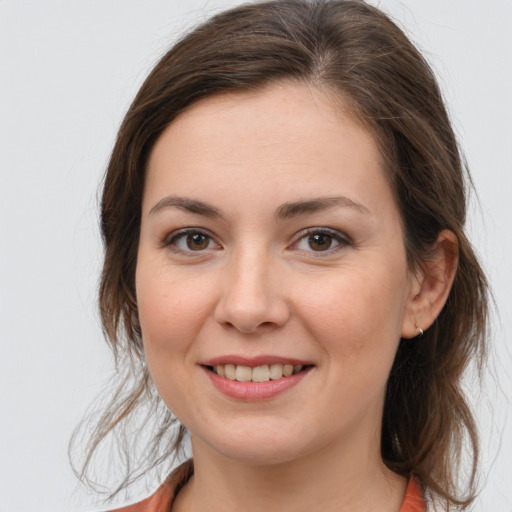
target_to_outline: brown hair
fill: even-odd
[[[97,423],[80,477],[85,475],[93,453],[107,436],[120,429],[142,403],[159,403],[145,365],[137,310],[135,273],[142,200],[147,159],[156,140],[177,115],[202,98],[225,92],[255,90],[278,81],[298,81],[326,88],[349,99],[357,113],[377,137],[403,221],[409,266],[422,265],[443,228],[455,233],[459,246],[459,266],[448,301],[435,323],[419,341],[401,340],[389,379],[383,417],[381,451],[387,467],[404,476],[415,475],[428,490],[445,504],[465,508],[475,496],[478,441],[474,420],[461,388],[461,377],[470,361],[482,362],[485,354],[488,292],[486,279],[464,231],[469,176],[460,154],[437,83],[430,68],[402,31],[383,13],[359,0],[277,0],[240,6],[213,17],[177,43],[157,64],[139,91],[122,123],[106,174],[101,205],[101,223],[105,254],[99,297],[101,316],[106,337],[117,357],[128,354],[131,372],[119,383],[116,394]],[[169,436],[174,419],[169,411],[148,410],[160,422],[146,449],[146,467],[162,462],[179,447],[185,429],[179,428],[177,437]],[[472,468],[462,493],[458,487],[464,440],[468,439]],[[126,478],[114,493],[145,471],[130,467],[128,458]]]

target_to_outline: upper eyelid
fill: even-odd
[[[292,243],[295,243],[300,240],[306,236],[317,233],[322,233],[327,234],[341,241],[348,243],[352,243],[351,238],[346,234],[336,229],[327,227],[317,226],[315,227],[306,228],[298,232],[295,236],[295,241]]]
[[[305,237],[317,233],[323,233],[331,236],[342,243],[351,244],[353,243],[350,237],[344,233],[336,229],[324,226],[310,226],[312,227],[305,228],[297,232],[294,236],[291,245],[292,246],[296,244]],[[161,244],[164,247],[169,245],[180,236],[184,236],[190,233],[200,233],[210,238],[216,244],[221,245],[217,240],[217,238],[207,229],[199,227],[192,227],[194,226],[178,229],[173,231],[164,237]]]
[[[292,250],[296,250],[315,258],[325,258],[333,255],[344,248],[353,245],[351,238],[347,235],[333,228],[321,227],[314,227],[308,228],[297,233],[294,241],[288,247]],[[317,233],[329,235],[338,242],[335,246],[323,251],[319,251],[300,249],[296,246],[307,237]]]
[[[215,236],[213,236],[211,232],[204,228],[196,227],[186,227],[188,228],[183,228],[175,230],[165,236],[162,240],[161,244],[164,248],[169,245],[180,236],[184,236],[191,233],[199,233],[204,235],[208,237],[218,245],[220,245],[217,240]]]

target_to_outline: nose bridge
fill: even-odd
[[[285,323],[288,317],[288,309],[284,296],[276,279],[279,273],[278,263],[270,250],[262,244],[251,243],[243,246],[234,251],[231,258],[227,261],[222,280],[222,294],[216,312],[217,319],[221,324],[231,326],[245,333],[254,332],[263,326],[268,327],[272,326],[276,327]]]

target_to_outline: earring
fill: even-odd
[[[415,327],[418,331],[418,335],[416,336],[422,337],[424,333],[423,329],[422,329],[418,326],[416,322],[415,323]]]

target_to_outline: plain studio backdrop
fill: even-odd
[[[227,1],[169,0],[0,0],[0,512],[67,512],[100,509],[95,499],[78,486],[68,464],[67,447],[69,438],[88,405],[105,384],[112,368],[112,359],[103,341],[95,301],[102,252],[98,224],[98,187],[120,122],[140,84],[156,61],[180,34],[220,9],[239,3]],[[493,316],[492,378],[487,379],[482,393],[472,393],[482,431],[483,491],[474,511],[512,512],[512,421],[506,415],[512,395],[510,343],[512,339],[512,238],[510,202],[512,183],[512,0],[382,0],[372,0],[399,22],[421,49],[438,74],[460,142],[472,170],[480,202],[472,201],[469,230],[490,278],[499,312]],[[468,379],[467,388],[476,389]]]

